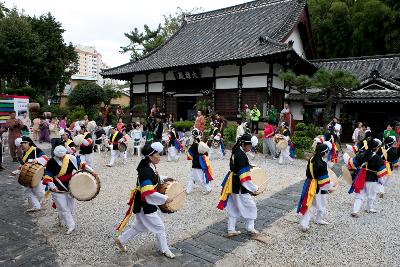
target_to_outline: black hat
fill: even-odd
[[[367,144],[368,146],[368,150],[374,150],[379,147],[382,143],[380,140],[375,138],[376,139],[370,139]]]
[[[384,144],[389,146],[393,145],[396,141],[396,139],[394,137],[390,136],[386,137],[384,140]]]
[[[151,144],[147,144],[142,148],[141,152],[144,157],[147,157],[152,155],[156,153],[156,152],[161,153],[163,150],[163,146],[160,142],[156,142]]]
[[[240,137],[240,143],[243,144],[252,144],[251,140],[252,136],[249,134],[246,133],[244,134]]]

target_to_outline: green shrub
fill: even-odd
[[[174,128],[179,131],[183,131],[185,128],[185,130],[189,130],[194,126],[194,122],[192,121],[178,121],[173,123]]]
[[[295,152],[295,157],[298,159],[303,159],[304,157],[304,150],[302,149],[297,149],[296,147]]]
[[[319,135],[322,135],[323,134],[323,130],[321,128],[314,126],[316,125],[311,124],[307,125],[307,126],[305,130],[306,134],[306,136],[313,138],[314,138]]]
[[[84,116],[85,114],[86,116],[86,113],[84,109],[82,108],[74,108],[72,112],[67,115],[68,116],[68,120],[71,122],[73,122],[77,120],[82,120]]]
[[[296,124],[295,131],[304,131],[306,129],[306,125],[303,123],[300,122]]]
[[[310,150],[313,143],[313,138],[306,136],[298,136],[296,133],[291,139],[297,151],[297,149],[307,150]]]
[[[41,113],[46,112],[51,112],[53,117],[58,117],[59,119],[64,116],[68,116],[69,112],[69,111],[67,108],[61,107],[58,105],[45,105],[47,106],[43,106],[40,111]]]
[[[224,133],[223,135],[225,140],[229,142],[235,142],[236,140],[236,134],[237,126],[233,124],[230,125],[224,129]]]

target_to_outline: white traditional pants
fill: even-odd
[[[39,183],[36,187],[32,188],[25,187],[25,193],[28,200],[30,206],[34,209],[39,209],[41,208],[41,204],[40,203],[44,198],[44,187],[42,183]]]
[[[263,154],[267,155],[269,151],[270,154],[271,152],[271,156],[276,157],[276,146],[274,140],[273,142],[273,138],[264,138],[263,147]]]
[[[109,165],[113,166],[115,162],[115,161],[118,157],[122,157],[124,158],[124,162],[128,161],[127,160],[127,152],[122,153],[118,150],[114,150],[114,148],[111,152],[111,158],[109,164]]]
[[[75,228],[75,223],[72,214],[74,204],[74,200],[72,196],[68,193],[58,193],[52,192],[52,198],[56,205],[56,210],[57,208],[59,218],[61,222],[62,223],[66,225],[68,229],[72,229]]]
[[[89,153],[91,154],[80,155],[81,160],[85,161],[87,165],[88,165],[93,168],[94,167],[93,160],[93,153]]]
[[[124,231],[118,238],[124,246],[129,240],[140,233],[145,232],[151,232],[155,234],[159,244],[160,250],[163,253],[167,252],[169,249],[167,242],[165,228],[164,223],[156,211],[150,214],[144,214],[143,210],[137,214],[132,227]]]
[[[187,190],[186,188],[186,190],[188,194],[192,192],[193,188],[193,184],[197,182],[200,184],[204,184],[205,188],[207,192],[211,191],[211,188],[209,184],[205,183],[205,175],[202,169],[198,169],[192,168],[188,176]]]
[[[167,160],[170,161],[175,161],[179,160],[179,156],[178,151],[175,147],[176,146],[171,146],[169,147],[168,148],[168,156]]]
[[[327,205],[327,201],[326,194],[321,194],[321,192],[317,193],[319,194],[316,194],[311,206],[308,210],[304,215],[300,222],[300,225],[305,228],[308,228],[311,219],[314,214],[315,210],[317,210],[315,219],[315,223],[320,223],[324,218],[326,214]]]
[[[355,199],[353,207],[353,213],[358,213],[360,210],[362,206],[363,202],[366,196],[367,200],[366,209],[369,210],[373,209],[374,202],[376,198],[376,196],[379,191],[379,187],[377,182],[366,182],[364,189],[359,193],[355,193]]]
[[[279,158],[279,164],[283,164],[284,163],[286,159],[290,161],[294,161],[293,160],[290,156],[290,147],[288,146],[287,148],[281,151]]]
[[[246,221],[246,230],[251,231],[255,230],[254,223],[257,216],[257,208],[255,203],[251,195],[247,193],[248,194],[230,194],[227,204],[227,209],[229,217],[228,218],[228,232],[234,232],[235,230],[237,219],[242,216]]]

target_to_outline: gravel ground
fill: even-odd
[[[100,193],[95,199],[89,202],[75,202],[74,218],[78,229],[70,236],[64,235],[65,229],[58,227],[55,211],[51,208],[35,214],[39,224],[45,233],[51,245],[55,247],[58,254],[58,260],[61,266],[92,265],[115,266],[132,264],[136,260],[139,253],[141,258],[147,255],[154,255],[156,248],[156,240],[150,232],[138,236],[128,244],[129,253],[121,254],[113,244],[113,239],[116,235],[115,228],[125,213],[130,189],[134,187],[136,180],[136,168],[140,158],[132,156],[127,164],[123,165],[122,160],[117,161],[117,166],[112,168],[104,167],[110,157],[109,153],[96,154],[95,159],[95,168],[101,179],[102,184]],[[216,209],[220,190],[220,184],[228,169],[228,159],[211,161],[214,172],[214,180],[211,185],[213,189],[212,193],[208,195],[203,195],[204,188],[196,187],[191,195],[187,196],[183,209],[173,214],[162,214],[167,228],[167,237],[170,244],[189,237],[217,221],[227,218],[226,212],[221,212]],[[265,160],[262,155],[257,155],[254,163],[266,170],[269,177],[268,191],[256,197],[256,201],[262,200],[294,183],[300,181],[303,176],[306,162],[297,160],[292,164],[283,167],[273,160]],[[192,163],[182,156],[179,162],[166,162],[166,156],[163,156],[158,168],[160,174],[169,176],[186,185],[186,178]]]
[[[244,246],[237,249],[216,264],[218,266],[238,266],[246,264],[246,266],[307,266],[311,265],[316,266],[400,266],[400,236],[398,232],[400,225],[399,219],[400,215],[400,197],[398,193],[400,189],[399,173],[395,173],[391,178],[390,183],[386,189],[385,198],[376,200],[376,207],[379,211],[378,215],[362,212],[361,218],[352,218],[350,214],[354,196],[347,193],[348,187],[344,182],[340,180],[340,189],[327,197],[329,203],[327,219],[332,224],[325,226],[312,225],[309,233],[302,233],[299,229],[298,223],[299,219],[294,210],[281,218],[263,232],[272,239],[268,245],[261,244],[255,241],[250,241]]]

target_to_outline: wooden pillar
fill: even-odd
[[[272,102],[272,91],[273,73],[273,63],[269,63],[269,71],[267,77],[267,108],[270,109]]]
[[[162,114],[163,112],[164,116],[166,116],[167,108],[167,98],[165,86],[166,78],[166,72],[163,72],[163,76],[162,91]]]
[[[216,99],[215,95],[216,87],[216,68],[218,67],[212,67],[213,73],[213,79],[212,83],[211,96],[212,100],[211,107],[214,112],[216,111]]]
[[[243,65],[241,63],[239,66],[238,87],[237,96],[237,117],[239,117],[241,116],[242,98],[242,94],[243,84],[242,69]]]
[[[133,107],[133,100],[134,102],[133,95],[133,75],[132,78],[130,80],[129,95],[130,93],[130,100],[129,105],[131,110]]]
[[[150,74],[146,73],[145,88],[145,97],[146,113],[146,117],[149,113],[149,86],[148,79],[149,75]]]

